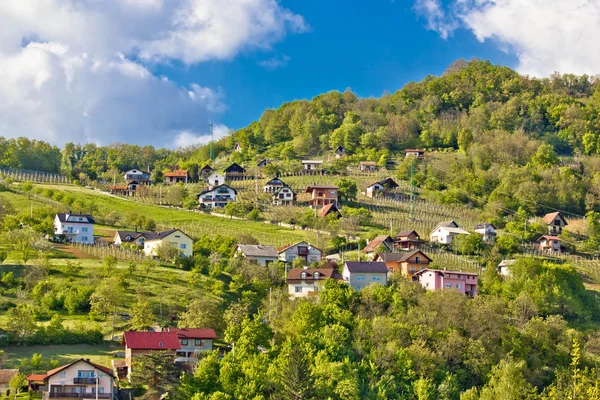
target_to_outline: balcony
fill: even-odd
[[[69,230],[64,230],[63,229],[62,234],[67,235],[75,235],[79,234],[79,230],[75,230],[67,231]]]
[[[77,377],[73,379],[73,383],[76,384],[95,384],[96,382],[96,378],[92,377]]]
[[[113,396],[109,393],[66,393],[52,392],[50,393],[46,393],[44,398],[47,399],[51,398],[58,399],[97,399],[95,398],[102,399],[109,399]]]

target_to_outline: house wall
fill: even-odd
[[[212,186],[217,186],[221,185],[225,183],[225,178],[223,175],[216,173],[214,173],[210,175],[207,180],[209,185]]]
[[[387,273],[350,273],[346,267],[344,267],[343,275],[344,281],[350,285],[354,290],[359,290],[371,284],[387,284]]]
[[[278,258],[276,257],[253,256],[244,256],[239,248],[236,252],[236,257],[243,257],[247,260],[255,262],[261,265],[265,266],[269,263],[278,261]]]
[[[288,283],[288,292],[290,296],[298,298],[299,297],[305,297],[309,296],[309,293],[320,291],[322,288],[322,282],[317,283],[313,282],[305,282],[304,281],[300,282]],[[296,291],[296,288],[300,288],[301,291],[299,292]]]
[[[213,341],[210,339],[201,339],[201,345],[195,345],[195,339],[191,338],[188,339],[188,345],[183,345],[182,338],[179,339],[181,346],[178,352],[182,352],[191,353],[199,352],[212,351],[213,347]]]
[[[145,241],[144,246],[144,252],[146,256],[156,256],[156,247],[158,247],[160,243],[167,242],[165,243],[170,243],[176,247],[185,256],[192,256],[193,252],[193,240],[186,235],[178,231],[177,231],[160,240]]]
[[[73,379],[78,377],[78,371],[94,371],[96,377],[98,375],[98,393],[111,394],[113,387],[113,378],[104,372],[82,361],[81,361],[52,376],[48,380],[48,390],[52,392],[52,386],[57,386],[61,388],[60,390],[67,393],[73,393],[73,386],[85,387],[85,393],[92,393],[96,389],[96,384],[75,384]]]
[[[236,201],[236,194],[232,188],[226,188],[227,192],[220,193],[217,189],[206,193],[199,197],[199,203],[202,207],[203,204],[206,207],[218,207],[223,206],[228,203]],[[222,198],[220,199],[215,199],[215,196]]]
[[[289,248],[279,254],[279,260],[292,263],[294,259],[298,257],[298,246],[304,246],[300,244]],[[321,251],[317,249],[312,246],[311,245],[307,255],[307,263],[319,262],[322,256]],[[307,243],[303,244],[308,247]]]
[[[55,235],[61,235],[65,231],[69,231],[70,227],[72,231],[77,233],[73,234],[69,234],[65,235],[74,243],[89,244],[94,244],[94,225],[86,222],[79,222],[71,221],[61,222],[56,215],[54,224],[55,230]]]
[[[477,295],[478,281],[476,276],[457,273],[458,274],[450,274],[446,273],[445,276],[438,272],[428,271],[421,274],[419,278],[420,283],[428,290],[451,289],[457,290],[464,294],[467,292],[472,292]],[[450,284],[450,288],[446,286]]]

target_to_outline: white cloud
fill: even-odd
[[[438,0],[417,0],[416,3],[429,2],[435,4],[428,15],[431,19],[442,18],[441,26],[452,26],[453,21],[460,21],[461,25],[470,30],[481,41],[492,40],[501,46],[502,50],[516,54],[519,60],[518,72],[538,76],[548,76],[554,72],[596,75],[600,73],[600,57],[595,40],[600,34],[600,2],[596,0],[456,0],[444,9]],[[431,28],[437,30],[442,37],[446,37],[450,33],[447,29],[436,28],[434,23]]]
[[[229,59],[248,49],[268,49],[288,33],[308,29],[303,18],[284,8],[275,0],[21,0],[0,2],[0,136],[26,136],[61,144],[67,141],[92,141],[105,144],[116,140],[159,145],[172,144],[177,132],[186,131],[196,132],[206,129],[207,121],[225,109],[222,92],[194,83],[182,88],[163,76],[157,77],[140,61],[165,62],[179,60],[191,64],[213,59]]]
[[[268,70],[274,70],[283,67],[287,66],[291,58],[289,56],[285,55],[280,55],[272,58],[268,59],[258,62],[258,65]]]
[[[425,18],[427,22],[426,26],[428,30],[432,30],[438,32],[443,39],[447,39],[450,34],[458,27],[458,23],[452,18],[450,14],[445,12],[439,0],[415,0],[415,9],[417,13]]]
[[[174,148],[184,148],[190,146],[206,144],[210,142],[213,138],[208,132],[200,135],[188,130],[183,130],[178,133],[175,138],[174,143]],[[226,136],[229,132],[229,128],[223,124],[219,124],[214,126],[213,131],[215,141],[221,138]]]

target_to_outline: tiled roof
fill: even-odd
[[[490,223],[481,223],[476,225],[475,229],[484,229],[488,227],[493,227],[491,228],[496,229],[495,225]]]
[[[238,164],[237,163],[233,163],[225,169],[224,172],[246,172],[246,170]]]
[[[145,350],[176,350],[180,348],[180,345],[177,334],[173,332],[146,332],[128,331],[123,333],[123,341],[127,348]]]
[[[383,236],[378,236],[371,241],[367,245],[362,251],[364,253],[372,252],[376,250],[378,246],[388,239],[391,241],[392,240],[390,236],[386,235],[381,235]]]
[[[335,203],[332,203],[325,206],[319,211],[318,215],[319,217],[323,217],[329,214],[330,213],[335,212],[339,213],[339,209],[336,207]]]
[[[188,173],[188,171],[186,170],[175,170],[175,171],[164,173],[164,176],[169,177],[187,177]]]
[[[234,189],[225,184],[221,184],[221,185],[216,186],[211,189],[208,189],[203,191],[198,194],[198,196],[200,196],[204,194],[214,192],[220,188],[223,187],[225,187],[231,190],[236,194],[237,194],[237,190]]]
[[[147,232],[125,231],[117,231],[117,234],[122,242],[134,241],[135,240],[141,236],[145,237],[146,238],[154,234],[151,232]],[[130,239],[128,240],[127,238],[129,235]]]
[[[340,275],[335,272],[337,271],[333,268],[325,268],[311,269],[298,268],[289,270],[286,282],[291,283],[297,281],[302,281],[302,273],[306,273],[306,277],[303,281],[313,281],[315,272],[319,273],[319,280],[331,278],[338,279],[340,278]]]
[[[9,383],[10,379],[15,375],[19,373],[19,369],[0,369],[0,384]]]
[[[422,254],[427,260],[432,261],[426,254],[419,250],[415,250],[415,251],[399,253],[377,253],[377,260],[381,259],[385,262],[401,262],[405,261],[409,259],[418,253]]]
[[[209,328],[165,328],[165,332],[171,332],[176,333],[179,338],[198,339],[215,339],[217,338],[216,334],[214,330]]]
[[[238,244],[238,247],[241,251],[244,256],[249,257],[247,256],[254,257],[269,257],[278,258],[279,255],[277,251],[273,246],[263,245],[250,245]]]
[[[558,215],[566,224],[566,221],[560,212],[552,212],[554,213],[549,213],[544,216],[543,219],[546,224],[551,224],[555,219]]]
[[[161,240],[177,231],[181,232],[183,235],[188,236],[180,230],[175,228],[167,231],[154,233],[155,232],[148,232],[146,238],[147,241],[150,241]]]
[[[384,262],[370,262],[350,261],[346,261],[345,265],[351,273],[388,273],[388,268]]]
[[[114,377],[113,373],[111,369],[98,364],[92,362],[87,359],[82,358],[65,365],[48,371],[43,379],[46,379],[57,373],[66,369],[79,362],[83,362]],[[29,381],[29,376],[28,379]]]
[[[35,382],[44,381],[47,375],[45,374],[31,374],[26,377],[26,378],[28,382]]]
[[[278,251],[280,253],[284,252],[290,248],[300,245],[310,246],[313,249],[317,250],[322,253],[322,250],[319,249],[309,243],[304,241],[301,241],[293,244],[289,244],[279,248]]]
[[[338,186],[332,185],[309,185],[306,190],[305,192],[308,193],[310,193],[314,190],[323,189],[331,189],[338,190],[339,188]]]
[[[412,230],[408,231],[402,231],[397,233],[396,238],[401,237],[407,237],[411,235],[413,232],[416,236],[420,236],[419,235],[415,230]]]
[[[479,276],[477,275],[479,274],[460,271],[447,270],[431,269],[424,269],[415,273],[415,275],[422,274],[428,271],[431,272],[435,272],[443,274],[457,274],[475,276]]]
[[[540,241],[544,239],[549,240],[556,240],[561,241],[560,237],[548,235],[544,235],[537,239],[537,241]]]

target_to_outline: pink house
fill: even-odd
[[[455,271],[428,269],[424,269],[414,274],[418,277],[420,284],[428,290],[453,289],[460,291],[462,293],[472,297],[478,294],[478,278],[477,274],[459,271]]]

